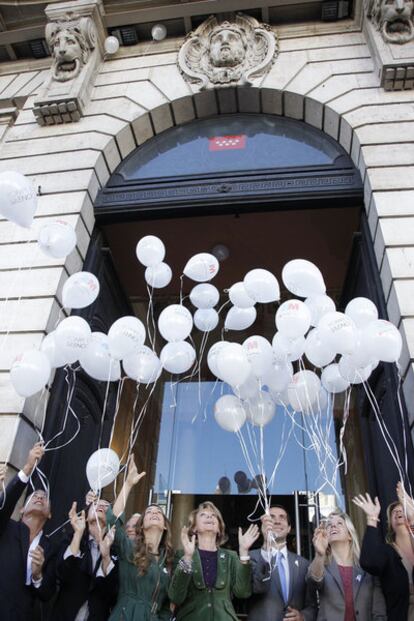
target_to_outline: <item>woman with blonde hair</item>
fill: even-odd
[[[381,507],[377,497],[374,502],[369,494],[361,495],[354,498],[353,502],[365,512],[367,520],[367,527],[364,535],[361,554],[361,564],[366,570],[379,577],[384,594],[387,609],[388,621],[414,621],[414,589],[413,580],[414,558],[414,540],[413,536],[414,516],[414,501],[404,490],[402,484],[398,482],[397,491],[398,501],[391,503],[387,509],[387,534],[384,543],[378,526]]]
[[[169,522],[158,505],[149,505],[141,515],[136,525],[136,536],[133,540],[125,533],[123,512],[131,489],[146,473],[138,473],[133,457],[129,463],[127,478],[114,504],[113,509],[109,508],[107,514],[107,524],[115,527],[114,550],[118,557],[119,579],[119,588],[117,602],[108,621],[168,621],[171,615],[170,606],[167,592],[173,560],[173,552],[171,544],[171,530]]]
[[[315,557],[309,568],[307,579],[309,585],[316,589],[319,595],[319,606],[318,621],[378,621],[386,621],[384,600],[379,586],[371,575],[362,570],[359,563],[360,548],[354,525],[348,515],[340,511],[334,511],[328,517],[325,524],[316,529],[313,538],[313,543],[315,550]]]
[[[237,619],[232,602],[232,597],[247,598],[251,593],[251,572],[249,550],[259,536],[259,528],[252,524],[243,535],[239,527],[239,554],[221,547],[226,542],[225,523],[219,510],[212,502],[204,502],[189,515],[188,526],[182,529],[181,538],[184,551],[174,571],[169,590],[170,599],[177,607],[177,621],[232,621]]]

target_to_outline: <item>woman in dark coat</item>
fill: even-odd
[[[367,526],[364,536],[361,552],[361,566],[374,575],[379,576],[386,603],[388,621],[414,621],[414,595],[413,578],[414,556],[414,542],[411,528],[414,523],[414,502],[403,490],[401,482],[397,486],[398,501],[391,504],[387,509],[388,530],[385,544],[382,538],[378,525],[381,508],[377,497],[373,502],[369,494],[361,495],[354,498],[353,502],[364,511],[367,517]]]
[[[177,621],[238,621],[232,602],[233,595],[239,598],[248,598],[251,593],[251,569],[248,551],[260,534],[257,526],[250,526],[244,535],[239,528],[239,556],[234,552],[220,547],[226,540],[224,522],[220,512],[213,503],[205,502],[190,514],[189,526],[182,529],[181,537],[184,550],[174,572],[170,585],[169,594],[171,601],[178,606]]]
[[[136,526],[136,537],[133,542],[125,533],[123,512],[131,489],[145,473],[138,474],[135,462],[131,459],[129,465],[128,475],[121,491],[114,504],[113,510],[109,509],[107,515],[107,522],[109,526],[115,525],[115,533],[114,550],[118,557],[119,585],[118,599],[108,621],[168,621],[171,615],[169,598],[167,593],[173,558],[170,524],[158,505],[149,505],[141,515]]]

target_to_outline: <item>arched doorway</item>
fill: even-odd
[[[146,320],[149,301],[142,270],[135,260],[135,244],[145,234],[155,234],[163,239],[175,278],[172,285],[153,297],[154,319],[165,305],[179,300],[179,278],[186,260],[195,253],[220,246],[230,253],[214,283],[221,290],[241,279],[248,270],[260,266],[280,275],[281,267],[291,258],[307,258],[319,265],[325,276],[329,294],[341,305],[356,293],[368,295],[381,307],[381,290],[362,211],[363,197],[360,177],[348,155],[334,140],[304,123],[275,116],[248,114],[215,117],[174,128],[145,143],[121,163],[95,201],[96,228],[102,232],[105,243],[98,234],[87,255],[91,271],[101,269],[102,260],[112,259],[114,271],[106,284],[105,311],[94,306],[92,320],[105,315],[109,323],[119,315],[132,312]],[[212,415],[212,398],[215,394],[214,380],[204,364],[198,376],[183,384],[164,375],[153,392],[139,435],[136,452],[140,468],[147,471],[146,485],[130,503],[139,510],[149,497],[156,498],[174,518],[176,534],[188,510],[203,497],[213,495],[222,508],[233,535],[240,515],[248,516],[256,502],[254,481],[244,471],[240,448],[215,436]],[[361,426],[356,409],[349,428],[354,471],[338,480],[346,499],[381,480],[383,495],[390,496],[396,479],[389,457],[374,461],[375,443],[379,441],[367,412],[367,423]],[[306,555],[309,550],[314,491],[318,488],[317,467],[298,444],[270,493],[283,496],[282,500],[302,524],[297,545]],[[134,397],[134,386],[124,392],[112,441],[120,454],[128,444]],[[240,341],[254,332],[273,337],[275,305],[263,305],[251,331],[231,334],[232,340]],[[98,433],[104,388],[88,409],[97,410],[89,441]],[[336,425],[332,425],[332,450],[338,451],[337,430],[341,423],[339,407]],[[109,442],[113,410],[110,406],[105,413],[106,430],[105,441]],[[89,454],[73,442],[68,452],[80,451],[82,468]],[[357,238],[364,249],[364,262],[357,258]],[[187,294],[193,283],[186,282],[183,294]],[[220,333],[211,335],[211,343],[220,338]],[[275,419],[274,435],[280,433]],[[159,337],[155,348],[163,346]],[[206,445],[205,437],[215,438]]]

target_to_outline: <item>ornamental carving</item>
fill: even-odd
[[[187,36],[179,52],[178,59],[179,69],[187,80],[193,83],[198,83],[202,89],[209,87],[219,87],[235,85],[250,85],[253,79],[261,76],[268,72],[277,55],[277,39],[275,34],[269,26],[259,23],[255,18],[241,14],[236,14],[229,20],[220,20],[213,15]]]
[[[89,17],[72,16],[68,15],[65,21],[46,24],[46,40],[49,46],[53,60],[51,69],[52,79],[61,82],[72,80],[79,75],[83,66],[87,64],[91,53],[96,44],[96,33],[93,22]]]
[[[385,42],[393,44],[404,44],[414,39],[413,0],[372,0],[368,3],[367,12]]]
[[[48,5],[45,10],[49,22],[46,27],[45,36],[52,55],[52,64],[45,81],[34,103],[33,111],[39,125],[51,125],[78,121],[83,115],[88,102],[96,73],[103,56],[103,43],[106,33],[103,23],[103,7],[102,0],[71,0]]]

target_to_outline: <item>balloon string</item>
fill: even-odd
[[[79,432],[80,428],[80,423],[78,418],[72,408],[71,405],[75,389],[76,377],[76,370],[67,365],[64,367],[65,375],[65,382],[67,385],[67,392],[64,418],[61,430],[57,433],[45,443],[45,452],[57,450],[70,443],[76,436]],[[73,415],[77,423],[78,428],[73,437],[67,442],[64,445],[50,448],[50,444],[56,440],[59,437],[63,435],[66,429],[69,413]],[[72,381],[69,374],[69,373],[71,370],[73,374]]]
[[[116,401],[115,409],[111,429],[109,444],[108,446],[111,447],[114,433],[121,400],[123,388],[126,380],[128,376],[123,376],[118,383]]]
[[[404,467],[405,471],[406,479],[403,483],[408,482],[408,488],[411,499],[413,496],[413,492],[410,478],[408,470],[408,453],[407,446],[406,427],[404,413],[401,396],[402,390],[402,378],[400,366],[397,362],[396,365],[398,378],[397,395],[397,399],[399,410],[403,434],[404,452]]]

